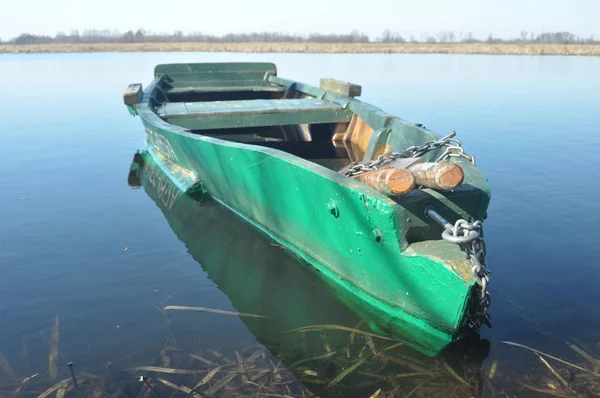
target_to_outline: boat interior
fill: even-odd
[[[334,169],[339,169],[354,161],[363,160],[373,131],[366,122],[348,108],[348,98],[360,94],[361,86],[331,79],[322,79],[320,88],[310,86],[277,77],[275,65],[267,63],[239,64],[212,64],[158,65],[155,71],[156,83],[151,102],[157,115],[166,121],[195,133],[226,140],[278,149]]]
[[[270,63],[202,63],[198,64],[172,64],[158,65],[155,69],[155,79],[144,92],[140,84],[130,85],[124,96],[125,103],[131,106],[146,100],[152,112],[166,122],[185,129],[190,132],[224,140],[278,149],[342,173],[356,162],[373,160],[383,153],[400,151],[438,139],[437,135],[419,124],[410,123],[353,98],[361,95],[361,86],[352,83],[322,78],[318,87],[278,77],[275,64]],[[382,173],[365,173],[357,177],[359,181],[392,198],[414,216],[416,221],[407,231],[405,238],[410,243],[439,238],[439,231],[429,227],[429,222],[423,214],[422,203],[436,203],[455,219],[471,214],[482,218],[489,195],[480,188],[486,186],[485,177],[469,162],[461,162],[464,172],[460,169],[459,180],[453,177],[456,189],[439,188],[433,180],[438,175],[458,175],[442,172],[435,175],[422,172],[418,176],[413,165],[394,165],[392,171],[401,177],[392,180]],[[419,157],[425,167],[437,167],[436,161],[445,149],[437,148]],[[417,175],[413,182],[409,179],[412,174]],[[406,190],[397,189],[402,183]]]

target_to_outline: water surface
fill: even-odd
[[[600,62],[599,58],[453,55],[326,55],[304,54],[100,53],[91,54],[0,55],[1,82],[0,199],[0,350],[15,375],[1,374],[2,380],[17,380],[48,368],[49,330],[57,315],[60,320],[59,378],[68,377],[67,361],[75,361],[78,371],[100,372],[111,361],[114,368],[154,364],[166,336],[172,332],[182,347],[192,341],[196,351],[212,349],[231,355],[253,344],[265,345],[274,358],[281,357],[285,364],[326,351],[320,334],[277,337],[277,331],[304,326],[309,322],[354,326],[360,321],[304,270],[299,260],[213,204],[197,210],[188,202],[180,215],[166,214],[149,189],[130,187],[127,178],[134,154],[145,145],[140,120],[129,117],[120,97],[126,84],[150,81],[154,65],[168,62],[275,61],[281,76],[316,84],[321,77],[331,77],[363,84],[363,100],[410,121],[422,123],[441,134],[454,130],[489,178],[493,196],[485,228],[491,279],[493,329],[484,329],[481,337],[491,349],[469,366],[486,376],[495,362],[507,373],[545,370],[532,354],[501,343],[508,339],[578,362],[583,362],[564,342],[578,344],[594,355],[600,355],[600,282],[598,233],[600,188],[595,182],[599,163],[600,127]],[[269,312],[272,322],[205,313],[177,313],[170,316],[171,331],[157,307],[166,305],[200,306],[242,312]],[[320,386],[304,384],[319,394],[356,394],[351,378],[329,393]],[[325,334],[330,346],[346,344],[341,334]],[[428,364],[436,363],[408,350],[401,353]],[[500,379],[500,388],[510,389],[509,381]],[[335,364],[329,379],[340,373]]]

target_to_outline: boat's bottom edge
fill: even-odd
[[[301,258],[316,276],[335,292],[337,297],[343,301],[348,307],[364,319],[371,329],[384,336],[400,341],[413,348],[429,356],[436,356],[454,340],[454,334],[439,329],[427,322],[405,311],[399,307],[393,306],[374,297],[346,280],[341,278],[327,267],[304,251],[279,237],[267,228],[226,203],[218,197],[210,196],[210,198],[231,211],[259,230],[281,246]],[[157,164],[182,192],[197,199],[199,181],[194,177],[194,173],[188,170],[183,170],[167,161],[150,149],[149,153]]]
[[[372,329],[383,336],[404,342],[409,346],[427,355],[432,356],[438,355],[443,349],[453,341],[453,335],[445,332],[410,314],[397,307],[392,306],[370,295],[347,281],[342,279],[324,265],[293,245],[283,240],[266,228],[230,206],[218,198],[210,197],[214,200],[236,214],[268,236],[280,245],[302,259],[321,280],[330,288],[335,291],[337,297],[356,313],[361,316]],[[416,338],[411,338],[412,334]]]

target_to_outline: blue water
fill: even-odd
[[[491,281],[493,329],[484,329],[481,337],[490,341],[491,350],[482,367],[484,371],[496,360],[505,368],[520,369],[531,354],[500,343],[508,339],[578,361],[565,342],[575,342],[600,355],[600,247],[598,243],[600,219],[600,186],[596,181],[600,164],[600,59],[591,57],[554,57],[467,55],[338,55],[290,54],[110,53],[88,54],[0,55],[0,193],[0,350],[20,380],[48,365],[48,330],[56,315],[60,320],[60,373],[66,376],[65,361],[75,361],[81,369],[94,370],[128,356],[143,359],[155,355],[165,335],[165,321],[154,305],[192,305],[236,311],[230,292],[223,288],[200,266],[193,253],[172,230],[168,221],[143,189],[132,189],[126,181],[133,154],[144,146],[142,123],[128,115],[120,97],[125,85],[134,82],[149,83],[154,65],[167,62],[270,61],[278,65],[279,75],[314,84],[323,76],[362,83],[364,100],[412,122],[418,122],[441,134],[454,130],[490,180],[492,200],[485,226]],[[232,350],[244,344],[262,341],[262,335],[237,317],[204,314],[199,316],[180,315],[174,327],[183,335],[199,335],[203,346]],[[318,316],[350,325],[358,321],[324,291],[319,291],[330,306]],[[266,253],[264,263],[299,265],[282,250]],[[21,356],[23,345],[27,350],[27,362]],[[273,286],[281,285],[273,274]],[[285,315],[285,308],[273,309]]]

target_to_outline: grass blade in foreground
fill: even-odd
[[[242,317],[248,317],[265,318],[264,316],[255,314],[241,313],[236,312],[232,311],[220,310],[203,307],[180,306],[170,305],[172,306],[167,306],[162,309],[165,311],[170,311],[174,310],[183,311],[192,311],[212,313],[227,315],[237,316]]]

